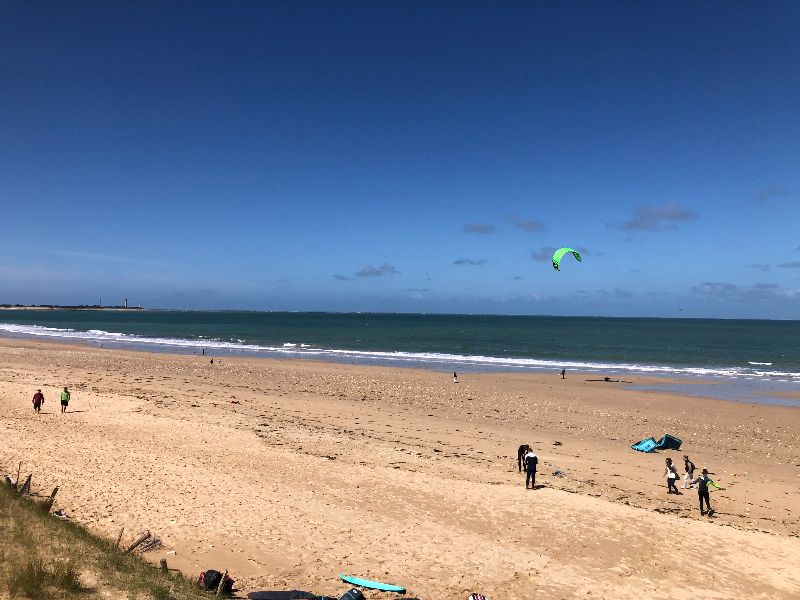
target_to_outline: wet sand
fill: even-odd
[[[55,507],[110,538],[124,525],[127,539],[147,528],[163,539],[164,548],[148,555],[194,575],[206,568],[229,569],[244,591],[301,589],[338,596],[347,588],[335,579],[339,571],[407,586],[409,598],[463,600],[473,590],[495,600],[590,597],[798,598],[800,591],[800,409],[625,390],[622,384],[592,381],[598,375],[500,374],[463,375],[453,384],[452,373],[310,362],[222,357],[210,366],[208,357],[127,352],[74,345],[0,339],[0,470],[14,474],[19,460],[41,493],[61,485]],[[708,467],[725,490],[711,493],[717,516],[700,518],[695,489],[678,496],[667,495],[662,473],[667,455],[681,464],[686,451],[699,468]],[[516,464],[516,448],[527,441],[540,456],[538,490],[526,490]],[[635,440],[671,432],[685,442],[681,451],[640,454],[628,448]],[[57,393],[63,384],[73,390],[69,414],[60,416]],[[39,387],[47,397],[42,415],[33,414],[30,398]],[[649,383],[645,377],[625,376],[637,384]]]

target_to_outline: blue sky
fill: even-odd
[[[73,3],[0,2],[0,302],[53,303],[134,302],[151,307],[800,318],[800,4],[794,2],[580,3],[399,2]],[[553,271],[547,253],[563,244],[582,249],[585,261]]]

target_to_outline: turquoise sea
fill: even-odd
[[[387,364],[435,368],[443,371],[558,370],[562,368],[592,373],[643,374],[712,378],[727,381],[757,383],[762,390],[776,389],[800,391],[800,321],[628,318],[414,314],[245,312],[215,311],[132,311],[16,310],[0,312],[0,335],[80,341],[96,345],[212,355],[238,354],[334,360],[367,364]]]

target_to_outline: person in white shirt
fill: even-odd
[[[676,468],[673,463],[671,458],[666,458],[665,462],[666,464],[665,472],[664,474],[667,480],[668,493],[674,493],[680,495],[681,493],[676,486],[676,482],[679,476]]]

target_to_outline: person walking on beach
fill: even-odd
[[[60,397],[61,409],[61,413],[65,413],[67,409],[69,403],[70,397],[70,393],[65,385],[62,391]]]
[[[681,493],[676,486],[676,481],[678,477],[678,473],[676,468],[673,463],[671,458],[666,458],[665,462],[666,464],[665,474],[667,481],[668,490],[668,494],[673,493],[680,495]]]
[[[520,473],[522,472],[524,464],[524,459],[526,454],[532,450],[528,444],[524,444],[519,446],[518,451],[518,468]]]
[[[695,464],[689,459],[688,455],[684,455],[684,466],[685,470],[683,488],[684,489],[690,488],[692,485],[692,481],[694,478]]]
[[[713,516],[714,512],[710,505],[710,497],[708,488],[709,484],[717,489],[723,489],[709,477],[708,470],[704,468],[700,477],[692,481],[692,484],[698,484],[698,493],[700,508],[700,512],[701,516],[707,513],[709,517]],[[704,502],[707,510],[704,513]]]
[[[562,379],[565,379],[565,369],[562,369],[561,371],[561,375]]]
[[[37,414],[40,413],[41,408],[44,402],[44,397],[40,388],[34,395],[32,401],[34,410]]]
[[[528,485],[530,482],[530,489],[535,489],[536,472],[538,463],[538,457],[530,448],[524,458],[526,473],[526,489],[528,489]]]
[[[457,373],[455,372],[453,372],[453,383],[458,383]]]

